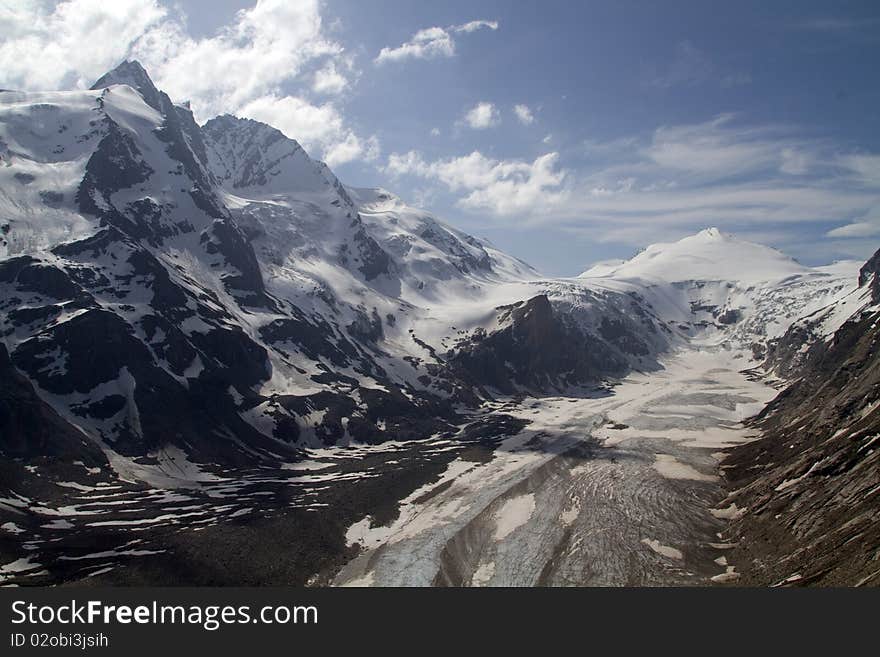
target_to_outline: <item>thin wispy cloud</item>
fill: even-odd
[[[459,25],[446,27],[432,27],[419,30],[409,40],[397,47],[383,47],[373,61],[378,64],[389,62],[397,62],[409,59],[428,59],[440,57],[451,57],[455,55],[456,49],[455,35],[471,33],[482,29],[497,30],[499,26],[498,21],[476,20]]]
[[[840,155],[835,162],[844,169],[850,172],[855,180],[862,184],[872,186],[880,187],[880,155],[865,153],[853,153]]]
[[[782,148],[793,149],[798,141],[786,139],[783,129],[775,126],[746,126],[735,123],[735,114],[723,114],[707,122],[696,124],[661,126],[654,131],[650,144],[644,149],[644,153],[650,161],[665,169],[687,172],[694,176],[715,178],[735,176],[747,172],[779,168],[783,167]]]
[[[793,28],[801,30],[823,32],[844,32],[856,30],[869,29],[878,26],[878,20],[864,19],[858,19],[835,17],[815,17],[815,18],[793,21],[788,25]]]
[[[672,58],[668,65],[651,73],[648,84],[655,87],[666,89],[681,86],[692,86],[710,82],[715,82],[724,87],[731,87],[750,83],[752,80],[750,74],[743,72],[729,72],[721,71],[706,52],[688,40],[683,40],[675,45]]]
[[[864,155],[836,155],[840,147],[825,140],[802,137],[792,128],[769,125],[745,125],[732,115],[722,115],[706,123],[659,127],[643,143],[619,142],[623,157],[604,167],[601,163],[578,180],[578,188],[567,207],[558,210],[557,220],[572,229],[587,231],[597,240],[642,244],[660,237],[665,231],[684,231],[719,222],[744,231],[787,225],[786,233],[794,237],[798,232],[797,225],[852,219],[852,228],[842,226],[828,233],[834,237],[853,237],[873,231],[880,208],[880,169],[880,158]]]
[[[450,28],[453,32],[464,33],[468,33],[476,31],[483,28],[487,28],[491,30],[497,30],[499,26],[498,21],[480,20],[475,20]]]
[[[880,208],[871,211],[864,216],[853,222],[833,229],[827,232],[826,235],[832,238],[855,239],[875,237],[880,235]]]
[[[598,242],[613,242],[637,246],[719,223],[743,232],[766,231],[773,226],[778,234],[797,235],[803,224],[840,221],[828,236],[841,239],[880,235],[880,155],[840,153],[840,147],[829,141],[800,136],[794,127],[748,124],[733,114],[723,114],[701,123],[659,126],[648,135],[617,138],[607,142],[585,142],[583,151],[591,163],[578,167],[565,166],[559,153],[549,153],[534,160],[493,159],[477,151],[462,156],[427,160],[417,151],[389,156],[384,171],[395,176],[412,176],[441,183],[455,196],[458,207],[496,217],[502,222],[515,215],[517,226],[545,227],[586,236]]]

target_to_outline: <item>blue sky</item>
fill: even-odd
[[[12,36],[0,46],[0,87],[81,87],[123,57],[137,57],[175,100],[190,100],[200,120],[227,111],[270,122],[302,142],[314,156],[327,159],[344,183],[365,186],[381,186],[555,275],[575,275],[597,260],[629,256],[648,243],[677,238],[710,225],[779,247],[809,265],[846,257],[865,258],[880,245],[880,10],[877,2],[592,2],[333,0],[223,2],[131,0],[106,3],[74,0],[67,2],[0,3],[0,32]]]

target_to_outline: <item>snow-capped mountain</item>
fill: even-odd
[[[292,458],[301,444],[376,439],[448,429],[452,404],[486,395],[485,386],[509,390],[508,378],[522,386],[596,384],[637,362],[645,364],[666,342],[642,334],[650,313],[628,296],[540,279],[532,268],[406,204],[385,190],[346,189],[323,163],[313,161],[297,143],[266,124],[224,116],[197,127],[188,108],[171,103],[136,62],[125,62],[86,91],[50,93],[3,92],[1,113],[4,182],[3,341],[16,367],[33,382],[43,401],[107,450],[116,464],[175,445],[197,460]],[[553,335],[567,335],[583,359],[559,359],[538,379],[515,372],[544,348],[538,337],[527,354],[512,346],[498,349],[510,327],[540,314]],[[533,314],[505,309],[549,293],[554,305],[532,302]],[[395,417],[380,416],[369,408],[378,404],[394,408]],[[491,374],[480,362],[492,360]]]
[[[171,444],[201,460],[293,457],[298,447],[312,443],[383,439],[396,434],[450,429],[451,405],[506,391],[593,385],[631,370],[657,368],[656,355],[695,335],[740,336],[743,345],[759,344],[781,332],[802,311],[823,305],[844,287],[844,276],[803,267],[774,250],[707,230],[673,244],[653,245],[627,263],[569,281],[546,280],[527,265],[407,204],[385,190],[347,189],[323,163],[312,160],[296,141],[259,122],[224,115],[198,127],[187,106],[175,105],[136,62],[124,62],[85,92],[2,93],[4,248],[4,342],[16,367],[32,380],[46,403],[116,456],[150,454]],[[395,400],[397,418],[379,417],[369,405]],[[159,408],[199,421],[180,422]]]
[[[353,191],[357,203],[324,164],[312,161],[298,145],[268,126],[222,116],[199,129],[187,107],[173,105],[135,62],[126,62],[83,92],[2,94],[4,253],[2,265],[4,343],[16,367],[33,381],[43,401],[117,457],[150,454],[172,444],[199,459],[289,458],[302,441],[381,440],[384,433],[369,417],[369,404],[389,404],[401,418],[377,417],[393,436],[407,416],[426,432],[442,429],[444,412],[419,410],[420,404],[450,403],[458,387],[410,326],[419,321],[437,324],[424,304],[443,297],[479,299],[489,285],[534,273],[527,266],[403,204],[384,192]],[[370,229],[358,210],[363,205]]]
[[[522,398],[543,399],[563,395],[571,404],[613,397],[613,389],[624,377],[661,375],[673,353],[725,353],[739,370],[754,369],[790,381],[820,362],[843,359],[836,336],[878,303],[876,261],[807,268],[775,250],[709,229],[676,242],[652,245],[630,260],[601,263],[575,279],[550,279],[483,240],[465,234],[385,190],[347,187],[294,140],[269,125],[225,115],[198,126],[188,106],[176,104],[155,86],[138,62],[125,62],[82,92],[0,92],[0,475],[0,511],[15,517],[1,527],[26,526],[34,535],[66,529],[75,515],[104,514],[100,527],[190,521],[209,527],[267,509],[267,497],[294,514],[328,556],[304,555],[291,576],[297,581],[329,567],[346,551],[343,528],[370,518],[395,516],[398,502],[435,480],[454,457],[462,473],[529,424],[515,410]],[[105,488],[121,498],[99,511],[67,503],[72,489],[101,506]],[[585,427],[566,424],[560,450]],[[511,455],[543,441],[538,430]],[[63,581],[72,567],[60,558],[54,567]],[[330,514],[314,524],[305,512]],[[117,553],[140,552],[123,541]]]
[[[671,283],[694,281],[735,281],[739,283],[758,283],[806,273],[808,269],[775,249],[742,240],[711,227],[672,243],[661,243],[650,245],[628,261],[623,261],[616,265],[605,263],[600,271],[591,269],[581,274],[582,279],[600,276],[626,280],[663,281]]]
[[[775,249],[743,240],[714,228],[708,228],[676,242],[651,245],[629,261],[601,263],[582,274],[579,278],[589,284],[611,286],[630,284],[640,289],[665,318],[689,326],[691,334],[714,343],[754,350],[754,358],[763,358],[768,346],[781,337],[793,322],[832,304],[852,290],[860,263],[856,261],[844,261],[825,267],[812,268],[804,266]]]

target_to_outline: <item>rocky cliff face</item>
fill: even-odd
[[[631,301],[633,310],[627,313],[609,305],[596,326],[591,328],[575,319],[572,307],[560,302],[555,305],[543,294],[525,301],[498,308],[497,327],[493,330],[478,329],[467,338],[459,341],[449,355],[449,362],[454,371],[472,384],[493,389],[505,394],[559,390],[595,385],[608,378],[620,377],[636,363],[647,369],[655,365],[650,358],[657,350],[657,345],[644,337],[659,333],[651,320],[639,321],[646,316],[636,300]]]
[[[873,302],[876,303],[880,302],[880,280],[877,275],[880,274],[880,251],[878,251],[862,266],[859,272],[859,278],[858,282],[860,287],[867,286],[871,292]]]
[[[837,329],[827,342],[821,341],[795,373],[796,379],[752,421],[763,433],[762,439],[735,449],[724,463],[726,476],[735,492],[726,500],[738,508],[730,536],[740,542],[737,551],[749,583],[768,584],[877,585],[880,578],[880,525],[875,521],[880,502],[880,369],[880,310],[869,301]],[[862,288],[874,289],[878,275],[870,268],[876,254],[863,269],[859,281]]]

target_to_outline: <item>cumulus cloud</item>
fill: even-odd
[[[455,45],[452,35],[442,27],[432,27],[419,31],[407,42],[396,48],[383,47],[374,61],[380,63],[391,61],[399,61],[410,58],[425,59],[437,57],[452,57],[455,52]]]
[[[349,79],[337,70],[337,65],[333,62],[329,62],[325,67],[315,72],[313,76],[313,90],[318,93],[331,95],[338,94],[346,90],[349,85]]]
[[[474,107],[467,111],[459,123],[467,126],[473,129],[486,129],[497,125],[500,121],[500,113],[496,107],[491,102],[479,102]]]
[[[526,104],[518,104],[514,106],[514,112],[518,120],[524,125],[529,125],[533,123],[535,119],[531,110]]]
[[[477,151],[461,157],[441,159],[428,163],[418,151],[410,151],[403,154],[394,153],[389,156],[385,171],[393,176],[410,175],[442,182],[450,191],[464,193],[457,203],[461,207],[473,210],[485,210],[497,215],[514,215],[534,212],[541,208],[554,207],[564,202],[568,194],[564,184],[567,172],[558,168],[559,153],[548,153],[537,158],[532,162],[520,160],[498,160],[488,157]]]
[[[284,81],[295,79],[317,60],[342,54],[342,46],[324,38],[319,3],[315,0],[288,2],[281,0],[259,0],[252,8],[239,11],[232,22],[212,37],[199,39],[189,36],[181,22],[165,22],[159,33],[150,35],[149,42],[141,40],[134,45],[133,52],[155,76],[162,87],[173,97],[191,96],[200,111],[214,114],[229,106],[239,106],[256,97],[275,92]],[[164,51],[153,48],[156,38],[162,38],[166,44]]]
[[[257,114],[283,119],[279,128],[326,158],[342,162],[347,155],[357,157],[368,152],[365,139],[357,136],[345,123],[340,110],[333,105],[312,103],[307,93],[336,94],[347,88],[350,63],[341,45],[326,36],[319,0],[257,0],[253,6],[237,12],[232,20],[211,36],[197,38],[190,34],[184,16],[155,0],[66,0],[58,3],[32,2],[9,8],[0,8],[0,32],[8,36],[0,46],[0,81],[4,86],[30,89],[85,87],[124,58],[140,59],[158,85],[177,101],[190,100],[198,121],[225,112],[258,118]],[[305,118],[289,119],[271,108],[297,107]],[[328,117],[329,123],[322,125],[312,119],[316,116]],[[291,130],[298,125],[303,131]]]
[[[154,0],[121,0],[110,2],[99,0],[74,0],[60,3],[40,2],[5,3],[0,6],[0,70],[3,85],[12,88],[49,90],[61,88],[88,87],[97,77],[116,64],[126,55],[131,45],[148,32],[158,29],[170,19],[169,11]]]
[[[377,160],[380,154],[380,145],[377,137],[372,136],[364,140],[349,131],[341,141],[334,141],[325,152],[324,159],[331,166],[354,160],[361,160],[369,162]]]
[[[430,27],[418,31],[406,42],[396,47],[383,47],[374,61],[378,64],[409,59],[427,59],[439,57],[451,57],[455,55],[455,34],[471,33],[481,29],[498,30],[498,25],[497,21],[475,20],[461,25],[446,27]]]

